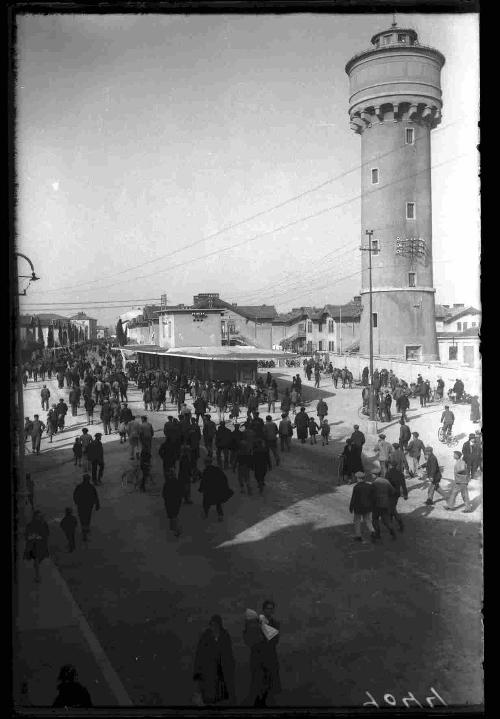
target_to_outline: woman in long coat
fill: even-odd
[[[27,525],[25,530],[26,546],[25,545],[24,559],[29,560],[33,560],[35,575],[35,581],[40,582],[39,566],[41,561],[45,558],[49,556],[48,547],[49,527],[42,514],[39,510],[35,510],[32,519]]]
[[[181,532],[178,521],[178,517],[184,493],[184,486],[183,482],[176,473],[174,468],[168,468],[165,473],[165,481],[162,492],[162,495],[170,529],[174,534],[175,537],[179,537]]]
[[[197,647],[194,664],[193,678],[200,688],[204,704],[211,705],[223,702],[234,704],[234,676],[235,664],[230,636],[223,626],[222,620],[219,615],[215,615],[210,618],[209,626],[202,634]]]
[[[360,448],[355,445],[353,445],[350,438],[348,438],[342,453],[344,460],[343,475],[351,481],[356,471],[364,471],[361,458],[361,453]]]
[[[246,620],[243,635],[244,642],[250,647],[250,699],[254,706],[267,706],[267,699],[274,694],[281,693],[281,685],[278,659],[276,649],[279,639],[279,634],[269,641],[263,634],[259,618]],[[263,603],[263,613],[269,626],[279,630],[281,624],[273,617],[275,605],[269,600]]]

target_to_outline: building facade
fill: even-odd
[[[362,303],[360,349],[362,353],[369,353],[370,321],[373,329],[373,351],[377,356],[407,359],[438,360],[438,351],[435,322],[435,291],[433,287],[431,181],[431,130],[441,122],[442,99],[440,75],[445,59],[439,51],[419,44],[416,32],[411,29],[399,29],[394,22],[390,29],[372,36],[372,48],[354,56],[345,66],[350,83],[349,113],[351,129],[361,137],[361,245],[366,249],[371,238],[373,252],[362,251]],[[370,255],[372,267],[372,317],[369,308],[369,271]]]
[[[97,339],[97,319],[89,317],[84,312],[80,312],[75,315],[69,318],[70,322],[75,326],[79,328],[82,328],[85,335],[85,339],[91,339],[89,340]]]

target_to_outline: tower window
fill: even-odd
[[[374,184],[378,184],[379,182],[379,172],[378,168],[373,168],[371,171],[371,183]]]
[[[402,42],[402,43],[406,42],[406,35],[402,34],[398,34],[398,42]]]
[[[415,287],[416,285],[416,274],[415,272],[412,272],[408,273],[408,283],[409,287]]]
[[[405,144],[413,145],[414,143],[414,128],[405,128]]]
[[[372,327],[374,328],[378,327],[378,313],[372,313]]]
[[[387,45],[388,44],[390,44],[392,35],[385,35],[383,39],[383,43]]]
[[[406,205],[406,219],[410,220],[414,220],[416,216],[416,206],[414,202],[407,202]]]
[[[307,331],[308,333],[312,333],[313,330],[312,321],[307,321]]]

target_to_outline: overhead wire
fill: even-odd
[[[104,277],[82,283],[40,291],[46,293],[84,287],[104,281],[170,257],[216,237],[284,206],[318,190],[352,173],[361,169],[366,165],[400,150],[406,144],[402,145],[356,166],[343,172],[336,176],[328,179],[320,184],[271,207],[230,225],[225,226],[216,232],[199,239],[194,242],[159,256]],[[272,233],[289,227],[300,222],[318,216],[314,214],[287,224],[283,226],[248,239],[242,242],[193,259],[167,269],[173,269],[198,260],[223,252]],[[434,134],[443,131],[458,123],[456,121],[435,129]],[[335,208],[326,208],[318,213],[318,215]],[[141,279],[155,273],[134,278]],[[348,201],[353,201],[361,196],[357,196]],[[417,137],[416,142],[421,139]],[[126,279],[122,281],[131,281]]]

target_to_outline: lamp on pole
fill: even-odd
[[[14,339],[17,389],[16,397],[17,405],[17,418],[18,422],[17,433],[17,468],[15,472],[15,484],[17,508],[17,520],[18,526],[26,523],[29,518],[28,492],[24,464],[24,454],[25,450],[24,437],[24,413],[23,380],[20,322],[20,311],[19,296],[26,296],[27,287],[21,292],[20,285],[20,279],[29,279],[28,287],[34,281],[41,279],[36,276],[32,262],[27,256],[21,253],[13,252],[13,261],[18,282],[17,292],[14,293],[14,317],[15,335]],[[27,261],[31,269],[31,275],[17,275],[17,261],[19,257]]]
[[[369,272],[369,351],[370,355],[369,364],[370,377],[369,392],[369,429],[370,433],[376,433],[377,429],[376,425],[373,388],[373,310],[372,287],[372,255],[373,249],[372,240],[373,230],[366,230],[365,233],[368,237],[368,246],[359,248],[362,251],[367,251],[369,260],[368,266]]]

